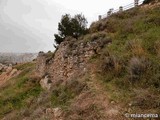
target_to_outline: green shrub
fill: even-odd
[[[87,25],[87,21],[85,17],[83,16],[85,15],[79,14],[78,14],[73,17],[72,17],[68,14],[66,14],[62,16],[61,20],[58,24],[58,29],[59,33],[58,34],[54,34],[56,44],[60,44],[66,37],[71,36],[74,38],[78,39],[78,37],[81,37],[79,36],[84,35],[88,33]]]

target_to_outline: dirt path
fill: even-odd
[[[88,83],[89,88],[93,91],[95,92],[96,96],[96,98],[95,98],[98,104],[104,107],[103,112],[105,113],[103,113],[106,119],[113,120],[129,120],[121,113],[121,111],[122,113],[121,108],[118,104],[113,101],[110,101],[106,90],[105,86],[102,81],[100,81],[97,79],[95,74],[91,74],[90,79],[91,79]]]

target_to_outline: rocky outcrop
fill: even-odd
[[[19,74],[19,71],[16,69],[12,68],[12,65],[6,66],[7,65],[0,64],[0,72],[1,70],[0,79],[0,86],[2,86],[6,81],[15,76]]]
[[[50,90],[51,86],[51,83],[48,77],[49,76],[45,76],[45,78],[41,79],[40,82],[41,87],[46,90]]]
[[[98,52],[106,45],[112,41],[108,39],[103,39],[101,40],[96,38],[91,40],[92,41],[82,40],[78,40],[71,38],[69,38],[60,44],[60,45],[53,58],[49,60],[46,58],[45,54],[41,52],[38,56],[37,59],[37,71],[41,77],[48,75],[50,79],[51,79],[53,83],[56,82],[65,81],[69,79],[74,79],[74,78],[84,74],[87,70],[87,64],[92,57],[93,56],[100,53]]]
[[[63,112],[62,112],[61,108],[47,108],[46,110],[46,114],[49,115],[51,114],[52,115],[52,119],[57,120],[64,120],[62,117]]]

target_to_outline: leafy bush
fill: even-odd
[[[59,44],[68,36],[71,36],[77,39],[79,37],[82,35],[86,34],[88,32],[87,25],[87,21],[85,17],[81,14],[78,14],[73,17],[73,18],[68,14],[66,14],[62,16],[61,20],[58,24],[58,28],[59,34],[54,34],[55,40],[56,43]]]

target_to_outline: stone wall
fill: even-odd
[[[36,68],[36,72],[39,77],[43,77],[45,75],[46,67],[46,58],[47,60],[45,53],[43,52],[39,52],[38,56],[37,57],[37,63]]]
[[[105,39],[100,40],[98,39],[93,40],[89,41],[80,40],[76,41],[76,39],[70,39],[66,40],[60,44],[60,45],[53,58],[48,61],[43,52],[38,55],[37,62],[37,71],[41,76],[41,77],[46,74],[47,75],[48,75],[52,82],[65,81],[71,79],[77,78],[79,75],[83,75],[87,70],[87,66],[89,61],[93,55],[100,53],[99,52],[104,46],[105,45],[111,42],[111,40]]]

